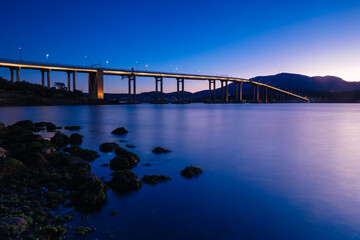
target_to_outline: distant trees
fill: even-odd
[[[55,82],[54,85],[57,89],[64,91],[68,90],[67,89],[67,87],[65,87],[65,84],[61,82]]]

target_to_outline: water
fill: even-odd
[[[78,217],[74,220],[86,226],[95,226],[98,230],[87,235],[88,239],[294,239],[360,239],[360,104],[275,104],[211,105],[201,104],[179,105],[143,105],[97,106],[6,107],[0,108],[0,121],[10,125],[19,120],[50,121],[62,126],[69,125],[81,125],[80,133],[85,136],[83,146],[95,150],[105,141],[116,141],[122,146],[128,143],[137,146],[131,150],[140,155],[141,163],[133,170],[140,178],[145,174],[165,174],[171,177],[172,181],[154,186],[145,185],[138,191],[121,196],[109,190],[107,203],[101,211],[82,218]],[[92,164],[93,170],[99,177],[104,176],[109,179],[110,169],[100,166],[113,158],[113,154],[104,154]],[[178,172],[190,164],[201,167],[204,172],[200,177],[185,180]],[[125,137],[113,136],[110,131],[123,125],[130,131]],[[172,150],[169,154],[156,156],[151,151],[156,145]],[[114,217],[109,214],[112,210],[119,211]],[[152,166],[142,166],[148,162]],[[119,143],[120,139],[128,142]]]

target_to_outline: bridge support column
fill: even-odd
[[[243,97],[242,88],[243,82],[240,82],[239,87],[239,101],[242,102],[243,101]]]
[[[239,83],[235,82],[234,81],[235,87],[235,102],[238,102],[239,100]]]
[[[268,89],[269,88],[265,87],[265,103],[268,103]]]
[[[128,96],[128,103],[136,103],[136,76],[134,75],[129,75],[128,78],[128,87],[129,91]],[[131,84],[133,84],[133,88],[131,88]],[[133,94],[132,92],[133,89]]]
[[[70,91],[71,91],[71,81],[70,74],[72,73],[68,72],[67,73],[67,81],[68,79],[67,84],[68,82],[67,86],[67,90]]]
[[[50,70],[48,70],[47,73],[47,87],[50,88],[51,87],[50,82]]]
[[[178,102],[180,102],[180,82],[181,84],[181,102],[184,102],[185,101],[184,94],[184,78],[177,78],[177,94]]]
[[[209,80],[209,102],[216,102],[216,80]],[[213,100],[212,98],[213,95]]]
[[[17,78],[17,82],[20,82],[20,68],[17,68],[16,71]]]
[[[14,82],[14,75],[13,68],[9,68],[10,74],[10,81],[13,82]]]
[[[225,100],[227,104],[229,102],[229,98],[228,85],[228,81],[225,81]]]
[[[42,87],[45,87],[45,75],[44,77],[45,73],[42,69],[41,71],[41,81]]]
[[[96,71],[98,72],[90,72],[88,75],[89,93],[89,98],[98,99],[102,99],[104,98],[103,83],[103,71],[104,70],[100,69]],[[73,73],[74,74],[73,77],[76,75]]]
[[[76,79],[75,72],[73,72],[73,92],[75,92],[76,88]]]
[[[260,91],[259,93],[260,89],[259,85],[257,85],[256,94],[256,99],[257,103],[260,103]]]
[[[156,100],[154,101],[158,102],[159,101],[158,90],[158,83],[160,83],[160,100],[162,104],[163,102],[163,77],[155,77],[156,91]]]
[[[224,85],[223,87],[224,83],[222,79],[220,82],[221,82],[221,101],[223,104],[224,100],[224,90],[223,92]]]

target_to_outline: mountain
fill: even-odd
[[[270,85],[278,87],[282,89],[286,89],[294,91],[303,92],[328,91],[331,92],[336,91],[355,91],[360,90],[360,82],[348,82],[338,77],[330,76],[321,77],[319,76],[311,77],[298,74],[282,73],[277,75],[265,76],[259,76],[251,79],[251,80],[269,84]]]

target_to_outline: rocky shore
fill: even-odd
[[[116,156],[111,160],[109,165],[103,165],[113,170],[110,181],[101,180],[92,172],[90,163],[97,160],[100,156],[96,151],[80,147],[85,136],[75,133],[68,136],[61,132],[62,127],[49,122],[42,122],[34,123],[28,119],[6,127],[0,122],[0,239],[61,239],[67,236],[77,236],[81,237],[97,229],[84,226],[69,226],[68,222],[73,219],[74,212],[87,213],[100,210],[107,201],[107,192],[110,188],[114,191],[119,192],[135,191],[141,188],[143,183],[154,185],[171,180],[167,175],[145,175],[141,180],[131,169],[138,165],[140,159],[138,155],[123,148],[113,142],[102,143],[98,149],[105,153],[114,152]],[[189,178],[202,172],[199,168],[189,166],[180,173],[185,177]],[[157,154],[166,154],[169,150],[158,147],[152,151]],[[126,134],[128,130],[119,127],[113,134]],[[42,134],[46,132],[53,132],[53,136],[49,139],[44,139]],[[63,128],[74,131],[80,130],[80,126],[67,126]]]

